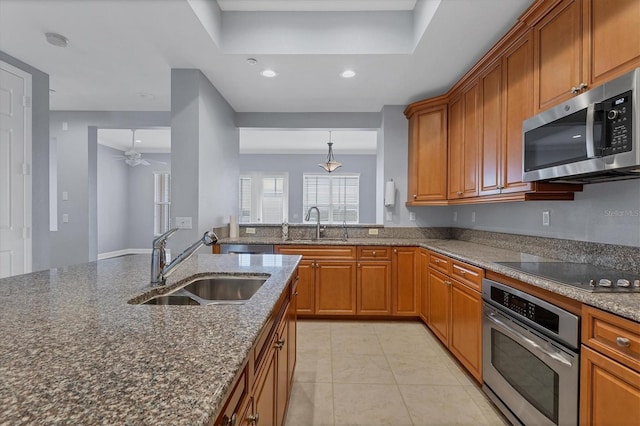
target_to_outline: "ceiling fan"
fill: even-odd
[[[132,137],[131,148],[124,152],[124,155],[118,158],[124,160],[127,165],[134,167],[139,165],[148,166],[152,164],[147,160],[143,159],[141,153],[135,150],[135,144],[136,140],[135,135],[136,129],[132,129]],[[150,160],[150,161],[155,162],[161,164],[168,164],[160,161]]]

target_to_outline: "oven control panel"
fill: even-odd
[[[491,287],[490,297],[492,301],[525,318],[535,323],[556,334],[559,332],[559,315],[548,310],[540,306],[535,303],[501,288]]]

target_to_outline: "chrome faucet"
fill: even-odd
[[[347,219],[343,220],[343,240],[346,241],[348,240],[348,233],[346,220]]]
[[[315,209],[317,213],[316,233],[315,238],[316,239],[320,239],[320,231],[321,233],[320,224],[320,212],[318,208],[319,207],[313,206],[311,207],[310,207],[305,217],[305,221],[309,221],[310,219],[311,211]]]
[[[204,245],[209,246],[217,242],[218,238],[214,231],[209,231],[205,232],[202,238],[186,249],[167,265],[166,262],[166,253],[165,248],[167,240],[180,228],[174,228],[159,236],[153,240],[153,246],[151,264],[151,285],[164,285],[168,276],[184,261],[190,258],[197,249]]]

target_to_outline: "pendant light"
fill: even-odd
[[[335,160],[332,148],[333,143],[331,141],[331,131],[329,131],[328,153],[326,162],[317,164],[327,172],[330,173],[343,165]]]

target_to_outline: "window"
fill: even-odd
[[[321,175],[303,174],[303,212],[306,213],[310,207],[315,206],[319,208],[321,221],[330,224],[357,223],[359,222],[359,175]]]
[[[239,223],[281,223],[287,220],[288,214],[288,173],[273,173],[252,172],[241,174],[239,184]]]
[[[170,174],[165,172],[154,172],[154,235],[161,235],[169,230],[170,218]]]

